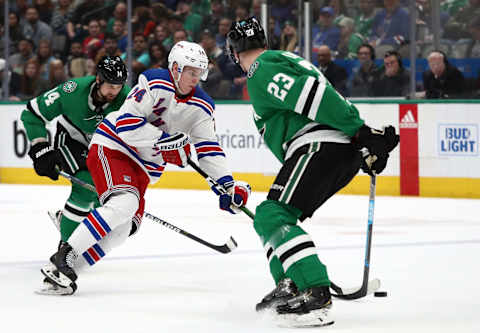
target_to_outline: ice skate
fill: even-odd
[[[294,282],[289,278],[285,278],[280,280],[276,288],[264,297],[261,302],[256,305],[256,311],[258,312],[273,308],[286,303],[286,300],[297,294],[297,288]]]
[[[62,287],[50,281],[46,276],[43,280],[42,285],[39,289],[35,290],[35,293],[42,295],[70,295],[74,293],[76,289],[69,286],[67,287]],[[49,262],[41,269],[43,270],[51,272],[56,269],[55,263],[56,253],[50,257]],[[64,242],[60,241],[59,249]]]
[[[73,294],[77,288],[76,283],[77,275],[73,269],[73,265],[78,255],[68,243],[63,242],[60,247],[57,253],[53,255],[50,259],[51,262],[42,268],[41,271],[45,276],[48,283],[53,284],[61,288],[71,288],[70,293],[67,294]]]
[[[328,286],[320,286],[306,289],[287,299],[284,304],[277,306],[276,310],[278,317],[280,326],[291,327],[309,327],[326,326],[335,323],[331,317],[330,310],[332,306],[330,291]]]

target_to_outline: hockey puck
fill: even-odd
[[[376,291],[375,293],[374,291],[374,296],[377,297],[387,297],[387,295],[388,295],[386,291]]]

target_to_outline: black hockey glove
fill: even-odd
[[[60,156],[60,161],[61,169],[73,176],[77,171],[82,170],[87,170],[86,161],[87,156],[88,152],[88,148],[84,145],[78,141],[74,140],[67,135],[62,139],[58,139],[58,145],[57,149]]]
[[[383,129],[383,131],[377,130],[364,125],[363,125],[356,134],[355,139],[355,143],[358,149],[366,148],[368,151],[363,151],[361,168],[364,172],[372,176],[374,170],[377,175],[385,169],[390,152],[399,144],[399,135],[397,135],[393,126],[389,126]]]
[[[56,172],[56,167],[60,165],[60,157],[57,151],[52,148],[48,142],[39,142],[31,147],[28,153],[33,162],[34,168],[37,174],[41,176],[46,176],[54,180],[58,180],[59,175],[57,171]]]

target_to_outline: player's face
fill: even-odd
[[[204,71],[198,68],[191,67],[189,66],[185,66],[183,70],[182,74],[178,83],[179,87],[180,93],[184,95],[189,94],[195,86],[199,83],[200,79],[204,72]]]
[[[99,91],[101,95],[106,101],[107,102],[112,102],[117,96],[120,92],[123,86],[121,85],[113,84],[105,82],[100,86],[100,91]]]

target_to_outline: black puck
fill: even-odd
[[[374,291],[374,296],[377,297],[387,297],[388,295],[389,294],[385,291],[376,291],[375,293]]]

